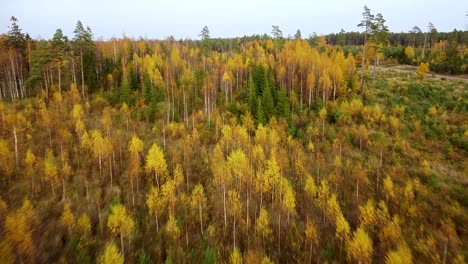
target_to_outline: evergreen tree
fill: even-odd
[[[248,100],[250,111],[253,116],[256,116],[257,104],[257,91],[255,83],[254,83],[252,75],[250,75],[248,82]]]
[[[22,33],[17,22],[19,21],[16,17],[12,16],[10,19],[11,23],[10,29],[8,32],[8,42],[9,46],[10,46],[17,50],[22,51],[24,50],[26,42],[26,37],[24,33]]]
[[[269,119],[274,113],[274,104],[273,97],[271,93],[270,87],[268,84],[268,82],[265,82],[265,84],[262,96],[262,100],[263,110],[266,120],[270,120]]]
[[[85,29],[81,21],[78,21],[74,33],[75,35],[73,39],[74,51],[75,54],[78,58],[81,73],[81,77],[82,95],[85,96],[84,85],[86,83],[90,91],[94,91],[97,87],[96,70],[96,63],[95,44],[92,39],[93,36],[90,28],[88,27]]]
[[[261,65],[256,65],[253,70],[252,75],[253,75],[253,79],[256,89],[257,95],[259,95],[263,94],[263,90],[265,86],[267,79],[266,81],[266,76],[264,67]]]
[[[58,88],[59,92],[61,92],[62,86],[62,68],[65,66],[66,62],[66,53],[68,49],[68,44],[67,46],[68,39],[67,37],[63,35],[63,33],[61,29],[57,29],[53,37],[52,42],[52,53],[54,65],[57,68],[58,72]]]
[[[284,87],[279,91],[278,96],[278,98],[275,110],[276,115],[284,117],[288,122],[289,124],[291,121],[291,112],[288,98],[286,89]]]
[[[446,62],[447,71],[451,74],[457,74],[461,73],[461,67],[463,64],[463,60],[461,56],[459,51],[458,46],[456,35],[456,30],[454,30],[452,34],[450,36],[448,41],[449,43],[446,53]]]
[[[131,97],[131,92],[129,83],[128,79],[128,76],[127,72],[124,72],[122,76],[122,78],[120,88],[120,102],[125,103],[128,105],[131,105],[130,101]]]
[[[256,115],[256,117],[255,115],[258,124],[266,124],[266,117],[263,106],[262,107],[262,102],[259,97],[257,104]]]
[[[152,102],[154,97],[153,92],[151,85],[151,81],[149,76],[148,73],[144,73],[143,76],[142,90],[143,94],[146,104],[148,104]]]

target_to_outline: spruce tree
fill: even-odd
[[[281,116],[285,118],[288,122],[288,124],[291,120],[291,112],[288,98],[286,89],[284,87],[279,91],[278,96],[278,98],[276,107],[275,111],[278,116]]]
[[[263,105],[262,107],[262,102],[259,97],[259,99],[258,100],[256,114],[256,119],[258,124],[266,124],[266,116],[264,112]]]
[[[257,103],[257,90],[251,74],[248,81],[248,92],[247,90],[248,95],[248,97],[247,95],[250,111],[254,117],[255,115],[256,117]]]
[[[266,81],[265,84],[264,90],[262,96],[262,102],[264,114],[267,120],[274,114],[274,103],[270,88],[270,87]]]

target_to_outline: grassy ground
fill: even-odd
[[[430,78],[419,80],[408,76],[408,74],[390,71],[379,71],[375,80],[370,82],[370,102],[380,105],[387,116],[399,116],[401,127],[399,132],[402,138],[406,138],[412,149],[416,150],[414,154],[425,160],[429,161],[431,177],[428,182],[438,188],[442,185],[447,185],[452,191],[457,193],[458,198],[464,205],[468,207],[468,195],[466,191],[468,187],[468,104],[468,83],[460,81],[439,80]]]

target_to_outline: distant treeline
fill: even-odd
[[[407,32],[409,33],[401,32],[399,33],[389,32],[388,35],[389,44],[393,46],[414,46],[416,47],[424,45],[424,40],[426,37],[426,45],[431,46],[438,42],[443,41],[448,41],[451,36],[460,44],[468,44],[468,31],[459,31],[455,29],[453,32],[442,32],[422,33],[424,32],[417,33]],[[341,32],[339,33],[329,34],[325,36],[328,44],[335,45],[363,45],[364,41],[364,33],[358,32]],[[313,40],[314,36],[310,39]]]

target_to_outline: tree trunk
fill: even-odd
[[[224,228],[226,231],[227,223],[227,219],[226,202],[226,188],[224,183],[223,185],[223,199],[224,215]]]
[[[234,216],[233,229],[233,246],[235,250],[236,247],[236,220]]]
[[[14,126],[13,129],[14,136],[15,150],[15,156],[16,168],[17,170],[19,165],[18,150],[18,141],[17,137],[16,126]]]
[[[312,256],[313,244],[311,241],[309,251],[309,259],[308,263],[312,263]]]
[[[17,84],[16,72],[16,68],[14,64],[13,58],[12,57],[10,53],[10,60],[13,73],[14,88],[16,91],[17,93],[18,82]]]
[[[102,156],[100,152],[98,155],[99,164],[100,176],[101,178],[102,176]]]
[[[120,237],[121,247],[122,255],[125,255],[124,250],[124,244],[122,231],[121,230]]]
[[[357,179],[356,183],[357,181],[356,192],[356,201],[358,201],[359,193],[359,182]]]
[[[135,207],[135,203],[134,190],[134,186],[132,177],[130,177],[130,181],[132,194],[132,202],[133,208]]]
[[[246,222],[247,230],[249,230],[249,190],[247,190],[247,195],[246,193],[247,198],[245,199],[247,199],[246,204]]]
[[[339,256],[339,260],[341,264],[342,254],[342,250],[343,238],[341,238],[340,241],[340,245]]]
[[[75,65],[75,61],[73,56],[71,57],[72,61],[72,72],[73,82],[75,86],[76,89],[76,80]]]
[[[66,193],[65,182],[65,180],[63,176],[61,177],[62,179],[62,185],[63,189],[62,187],[63,191],[62,189],[63,192],[62,197],[62,201],[65,201],[66,197]]]
[[[113,186],[113,175],[112,164],[112,160],[110,154],[109,157],[109,162],[108,160],[109,164],[110,179],[111,189]]]
[[[51,183],[51,187],[54,200],[55,198],[55,193],[53,181],[52,179],[50,183]]]
[[[102,237],[102,229],[103,231],[102,225],[102,221],[101,212],[99,204],[97,204],[98,217],[100,230],[100,234]]]
[[[278,253],[281,254],[281,216],[279,213],[278,218]]]
[[[322,142],[324,138],[325,126],[325,118],[323,118],[322,123]]]
[[[159,230],[158,214],[156,210],[155,209],[154,215],[155,213],[155,218],[157,230],[158,232]]]
[[[201,233],[203,236],[203,226],[202,211],[202,207],[200,202],[199,205],[199,209],[200,225]]]
[[[163,143],[164,153],[166,150],[166,141],[165,126],[163,121]]]
[[[89,193],[88,182],[86,179],[85,183],[86,193],[86,197],[88,204],[89,202]]]
[[[61,66],[59,62],[58,67],[58,88],[60,94],[61,92]]]
[[[157,173],[155,170],[155,180],[157,184],[159,190],[160,186]]]

